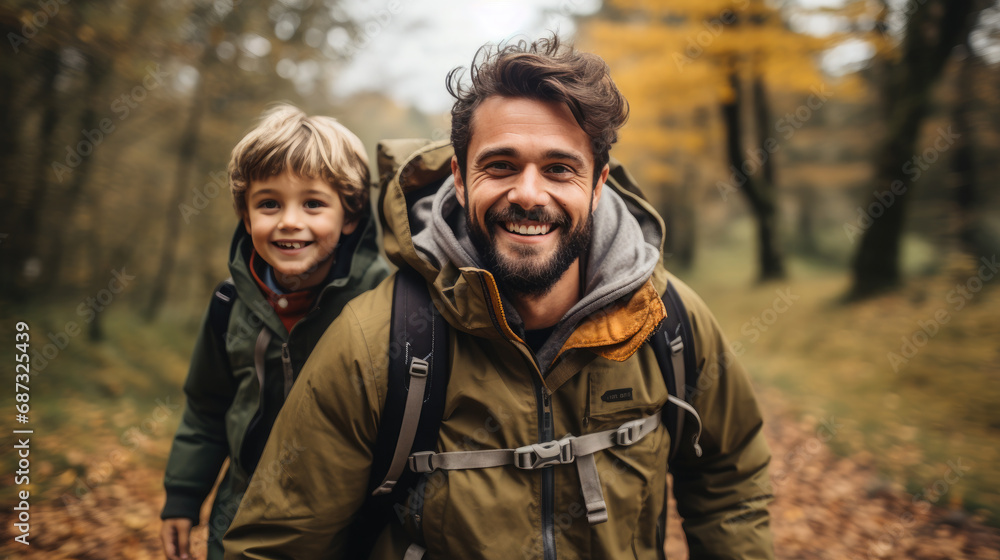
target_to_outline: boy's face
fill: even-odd
[[[286,290],[293,291],[313,287],[324,281],[333,263],[333,254],[341,236],[351,234],[358,225],[357,221],[345,222],[345,213],[339,194],[324,180],[303,178],[286,171],[280,175],[259,181],[252,181],[246,193],[247,212],[244,217],[244,224],[259,255],[274,269],[278,284]]]

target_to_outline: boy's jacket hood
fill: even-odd
[[[380,174],[383,178],[381,207],[386,253],[395,265],[415,268],[432,286],[432,296],[445,319],[455,328],[483,337],[507,336],[512,339],[523,339],[523,322],[497,286],[492,274],[482,268],[480,258],[467,233],[465,211],[457,201],[450,164],[454,151],[449,143],[412,140],[384,141],[379,148]],[[658,296],[666,286],[666,272],[660,264],[664,227],[662,220],[642,196],[632,180],[615,161],[594,215],[592,244],[585,262],[583,298],[563,317],[535,358],[542,369],[571,347],[600,348],[595,352],[611,359],[624,360],[646,341],[666,314]],[[613,304],[607,313],[594,313]]]

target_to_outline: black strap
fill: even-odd
[[[669,281],[662,299],[668,315],[650,342],[670,395],[686,401],[688,393],[697,386],[699,371],[696,366],[694,339],[686,309],[673,284]],[[668,402],[663,411],[663,420],[671,437],[671,447],[669,457],[673,458],[679,448],[682,439],[677,432],[677,427],[682,424],[682,415],[686,413],[673,403]],[[683,345],[683,371],[675,373],[671,359],[671,343],[679,336]]]
[[[211,330],[216,336],[219,343],[219,348],[225,351],[226,345],[226,335],[233,305],[236,298],[236,289],[231,277],[218,284],[216,288],[212,299],[210,303],[208,315],[209,326]]]
[[[394,288],[389,351],[388,390],[373,454],[373,459],[366,500],[359,512],[351,531],[349,558],[367,558],[374,543],[383,529],[394,517],[393,505],[404,502],[410,489],[416,484],[418,475],[406,469],[391,492],[376,496],[371,494],[382,482],[389,468],[399,437],[410,379],[409,366],[413,358],[426,360],[429,364],[425,394],[417,430],[410,452],[434,451],[444,411],[445,395],[450,375],[448,333],[448,326],[432,302],[425,280],[412,269],[402,269],[397,273]]]

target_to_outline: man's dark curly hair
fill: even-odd
[[[463,179],[465,178],[468,149],[472,133],[472,119],[475,109],[490,96],[498,96],[560,102],[566,104],[580,126],[590,138],[595,165],[595,183],[603,166],[608,163],[610,146],[617,141],[618,131],[627,121],[629,110],[627,102],[612,80],[606,63],[597,55],[576,51],[573,47],[562,44],[556,34],[528,44],[524,39],[513,44],[485,45],[478,50],[469,69],[469,84],[463,84],[464,68],[458,67],[450,71],[447,77],[447,89],[456,100],[451,112],[452,118],[451,140]]]

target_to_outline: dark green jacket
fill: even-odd
[[[389,274],[389,267],[378,251],[376,225],[369,217],[353,235],[343,240],[342,253],[330,274],[332,279],[322,290],[313,309],[288,332],[256,283],[248,266],[252,243],[242,224],[238,226],[232,242],[229,267],[236,293],[231,309],[223,349],[222,340],[210,325],[208,312],[203,320],[184,387],[187,403],[168,460],[164,482],[167,498],[160,518],[188,518],[198,523],[200,507],[214,485],[224,461],[229,458],[229,466],[214,503],[210,519],[209,557],[221,557],[221,538],[233,518],[285,395],[285,371],[288,366],[294,380],[325,330],[351,299],[375,286]]]

